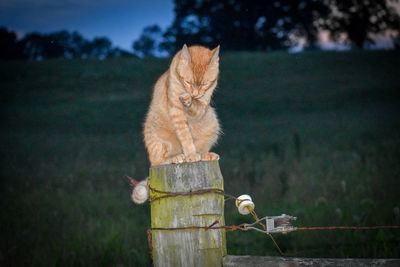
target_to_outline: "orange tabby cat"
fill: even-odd
[[[199,46],[188,47],[185,45],[174,57],[168,70],[160,77],[155,85],[152,99],[144,126],[144,140],[152,166],[177,163],[192,162],[203,160],[219,160],[219,155],[208,151],[216,143],[220,129],[216,113],[210,105],[211,96],[216,86],[219,72],[219,46],[212,50]],[[131,198],[137,203],[143,203],[148,196],[142,196],[138,193],[143,191],[143,187],[147,184],[146,180],[135,188]]]

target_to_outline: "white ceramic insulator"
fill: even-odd
[[[245,215],[249,214],[250,213],[254,210],[255,205],[252,201],[251,197],[248,195],[240,195],[236,200],[236,205],[240,214]]]
[[[135,202],[137,204],[141,204],[145,202],[149,197],[149,191],[147,187],[148,180],[146,179],[142,181],[133,189],[133,191],[131,197],[134,203]]]

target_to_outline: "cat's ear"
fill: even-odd
[[[187,46],[186,45],[185,43],[181,51],[181,53],[180,60],[187,64],[189,64],[189,63],[191,59],[189,51]]]
[[[214,49],[212,51],[213,55],[211,60],[210,63],[212,65],[217,64],[219,61],[219,53],[220,47],[219,45]]]

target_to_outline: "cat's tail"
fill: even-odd
[[[134,203],[135,202],[137,204],[141,204],[145,202],[146,202],[149,197],[149,192],[148,185],[149,177],[147,177],[147,178],[139,182],[133,189],[131,197]]]

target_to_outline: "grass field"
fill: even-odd
[[[147,175],[149,166],[141,135],[142,122],[150,100],[151,88],[157,78],[168,66],[168,59],[112,59],[104,61],[88,60],[54,60],[39,62],[0,62],[1,112],[0,173],[1,177],[0,226],[0,266],[47,266],[58,265],[91,266],[106,265],[142,266],[151,265],[145,230],[150,226],[149,205],[135,206],[130,199],[131,189],[124,175],[130,175],[139,180]],[[235,195],[246,193],[252,195],[259,216],[289,214],[298,217],[297,226],[361,225],[400,225],[400,54],[396,52],[310,52],[300,54],[272,53],[268,54],[254,53],[222,54],[220,83],[213,101],[225,131],[214,151],[221,155],[220,163],[227,193]],[[307,257],[400,257],[400,230],[339,231],[300,231],[275,237],[282,250],[290,256]],[[271,240],[258,232],[229,232],[227,236],[228,254],[279,255]],[[225,205],[226,222],[230,225],[253,221],[251,216],[239,216],[233,202]]]

